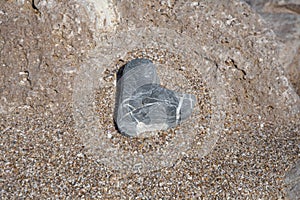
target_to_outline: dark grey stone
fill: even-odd
[[[125,65],[123,69],[121,70],[117,84],[117,88],[116,109],[115,118],[119,131],[124,134],[131,136],[135,136],[145,131],[164,130],[175,126],[190,116],[196,101],[195,95],[178,93],[163,87],[159,85],[159,78],[156,72],[156,67],[150,60],[144,59],[134,59]]]

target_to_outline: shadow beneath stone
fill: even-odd
[[[121,78],[123,75],[125,66],[127,65],[125,63],[124,65],[120,67],[118,71],[116,73],[117,80],[116,81],[116,92],[115,99],[114,112],[113,116],[114,120],[114,126],[116,130],[118,130],[119,133],[127,137],[129,136],[125,134],[120,131],[117,125],[117,116],[119,104],[118,102],[120,95],[120,87],[118,87],[118,83]]]

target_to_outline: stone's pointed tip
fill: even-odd
[[[176,93],[176,95],[179,100],[179,104],[176,111],[176,125],[179,124],[180,124],[180,122],[185,120],[191,116],[195,105],[196,103],[196,97],[193,95],[192,94]]]

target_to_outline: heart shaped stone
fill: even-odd
[[[119,130],[122,133],[129,136],[136,136],[146,131],[165,130],[180,124],[180,122],[188,118],[191,114],[196,101],[196,97],[190,94],[178,93],[163,87],[160,84],[159,78],[156,71],[156,67],[150,60],[144,59],[134,59],[126,64],[124,67],[119,70],[119,74],[117,82],[117,88],[115,120]]]

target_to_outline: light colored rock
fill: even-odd
[[[119,23],[119,19],[112,0],[88,0],[87,2],[90,2],[94,9],[89,9],[91,13],[90,12],[91,17],[93,15],[95,15],[97,27],[102,31],[113,31],[116,27],[117,23]],[[84,5],[86,2],[84,1],[82,1]]]
[[[300,2],[297,0],[277,0],[273,1],[267,0],[247,0],[246,2],[254,9],[260,14],[265,21],[267,26],[268,26],[273,30],[276,35],[278,39],[278,43],[280,44],[278,61],[279,61],[285,70],[289,79],[296,91],[299,96],[300,94],[300,34]]]

